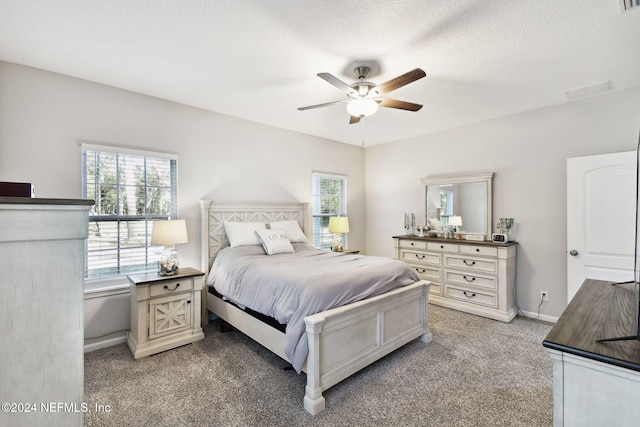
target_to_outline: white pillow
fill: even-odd
[[[288,237],[285,231],[277,229],[271,229],[267,230],[257,230],[255,233],[261,241],[264,249],[267,255],[273,255],[287,253],[293,253],[294,249],[290,242]]]
[[[261,243],[256,234],[256,230],[262,230],[266,229],[266,224],[262,222],[242,222],[224,221],[224,228],[231,247],[261,245]]]
[[[297,220],[286,220],[284,221],[270,222],[270,228],[283,230],[287,235],[289,237],[289,241],[293,243],[308,243],[308,239],[302,231]]]

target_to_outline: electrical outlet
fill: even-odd
[[[548,291],[541,291],[540,294],[540,300],[543,301],[548,301]]]

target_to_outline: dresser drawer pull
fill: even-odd
[[[463,291],[463,293],[466,297],[471,298],[475,297],[477,295],[474,293],[468,293],[467,291]]]
[[[177,290],[180,285],[178,282],[175,287],[172,289],[171,289],[166,285],[165,284],[164,289],[169,291],[173,291]]]
[[[474,261],[468,262],[467,260],[463,260],[464,264],[468,266],[472,266],[476,264],[476,262]]]
[[[463,278],[468,282],[472,282],[476,280],[476,278],[472,276],[470,277],[469,277],[465,275],[463,275]]]
[[[426,269],[422,268],[415,268],[416,272],[420,273],[421,274],[425,273],[426,271]]]
[[[414,246],[414,243],[412,242],[409,243],[411,244],[409,245]]]
[[[425,255],[415,254],[416,258],[420,260],[426,259],[425,258],[426,256]]]
[[[443,249],[444,249],[444,245],[441,245],[440,248]]]

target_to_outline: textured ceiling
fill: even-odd
[[[0,60],[36,67],[286,129],[353,144],[370,146],[417,136],[568,101],[564,91],[604,82],[614,91],[640,86],[640,9],[621,14],[620,0],[583,0],[579,2],[560,0],[364,0],[348,2],[336,0],[229,0],[0,0]],[[393,92],[390,97],[425,105],[418,113],[383,108],[358,124],[350,125],[344,105],[298,112],[298,107],[344,99],[344,94],[315,75],[326,71],[349,83],[356,81],[349,65],[361,61],[378,61],[381,69],[367,80],[379,84],[419,66],[428,76]]]

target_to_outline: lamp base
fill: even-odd
[[[162,253],[161,258],[159,265],[159,276],[171,276],[177,274],[179,266],[178,261],[177,252],[175,247],[165,248]]]
[[[331,250],[331,251],[336,252],[343,252],[344,249],[341,234],[336,234],[332,243]]]

